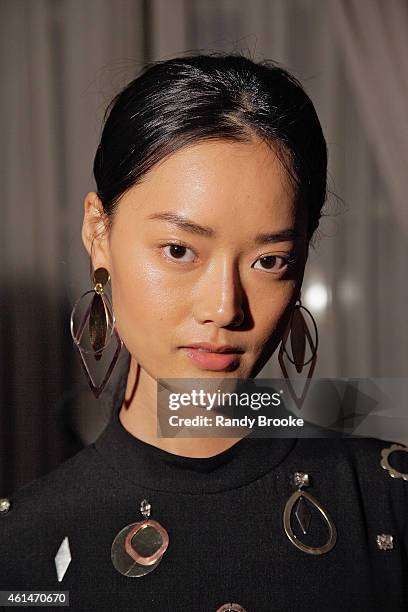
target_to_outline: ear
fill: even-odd
[[[105,267],[109,272],[110,268],[109,229],[108,220],[101,201],[95,192],[88,192],[84,199],[84,215],[82,229],[82,238],[85,248],[92,259],[92,265],[94,270],[100,267]]]

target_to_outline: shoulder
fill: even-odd
[[[404,525],[408,510],[408,447],[403,443],[375,438],[364,438],[352,437],[349,438],[304,439],[300,441],[298,455],[304,468],[319,474],[319,478],[324,478],[326,483],[348,497],[355,495],[370,512],[381,507],[391,514],[398,516]]]
[[[23,508],[26,503],[30,502],[32,510],[36,509],[38,505],[44,510],[44,502],[48,500],[53,500],[57,503],[62,493],[66,496],[81,487],[81,481],[89,476],[90,471],[94,470],[95,456],[95,452],[92,444],[85,448],[46,474],[26,484],[20,488],[12,495],[8,497],[12,502],[11,506],[14,509]]]
[[[385,440],[374,438],[353,438],[345,441],[347,450],[347,456],[349,460],[355,467],[361,479],[365,479],[373,486],[376,484],[382,486],[382,482],[391,491],[404,497],[408,500],[408,446],[400,442]]]
[[[408,472],[408,446],[400,442],[375,438],[363,438],[354,437],[334,440],[328,440],[329,444],[330,452],[337,457],[341,456],[357,468],[362,475],[371,476],[376,473],[388,482],[398,482],[405,485],[408,477],[405,473]],[[391,464],[395,466],[395,469],[391,469]]]
[[[73,513],[75,507],[85,495],[89,496],[92,489],[92,483],[101,468],[98,464],[98,455],[93,446],[90,445],[43,476],[25,485],[12,494],[5,496],[0,496],[3,500],[3,512],[0,512],[0,552],[3,543],[10,538],[23,538],[40,530],[52,530],[52,526],[56,523],[56,517],[68,516]]]
[[[386,471],[386,466],[387,462],[382,462],[383,458],[395,453],[396,464],[403,470],[404,464],[408,469],[408,446],[403,443],[371,437],[335,437],[331,438],[308,438],[302,439],[300,443],[302,454],[305,456],[314,457],[331,462],[336,461],[346,462],[362,469],[378,471],[383,475]],[[398,477],[396,473],[390,477]]]
[[[100,503],[104,488],[101,485],[101,480],[106,472],[106,467],[93,445],[90,445],[45,475],[25,485],[7,497],[8,503],[3,504],[4,511],[0,513],[0,557],[3,567],[7,567],[7,575],[0,575],[0,588],[23,588],[24,584],[41,585],[48,579],[51,586],[55,575],[54,558],[67,533],[77,534],[82,538],[81,523],[88,524],[92,516],[91,505]],[[116,488],[113,479],[112,489]]]
[[[337,482],[347,482],[357,485],[361,488],[374,487],[385,488],[395,495],[408,500],[408,445],[398,442],[369,437],[348,437],[344,438],[335,437],[331,438],[304,438],[299,440],[297,456],[305,466],[310,466],[309,469],[317,469],[322,473],[330,474],[335,477]]]

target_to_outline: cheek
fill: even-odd
[[[263,350],[265,345],[276,344],[281,338],[290,318],[291,311],[297,295],[297,285],[296,281],[290,280],[286,281],[281,281],[274,286],[274,291],[264,294],[263,299],[258,301],[258,305],[253,314],[254,318],[255,327],[258,331],[256,337],[259,341],[258,350]]]
[[[141,337],[149,336],[153,333],[157,334],[160,328],[167,327],[181,316],[184,302],[182,288],[173,281],[154,263],[141,256],[137,257],[117,257],[112,263],[112,297],[118,330],[126,344],[125,338],[137,333]]]

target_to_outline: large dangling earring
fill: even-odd
[[[71,333],[74,343],[79,352],[83,369],[89,385],[96,398],[100,395],[107,383],[117,362],[123,343],[115,326],[116,321],[111,302],[104,289],[110,279],[109,271],[105,268],[101,267],[94,271],[92,276],[94,288],[82,294],[75,304],[71,312],[70,323]],[[116,342],[116,348],[101,383],[97,385],[85,359],[86,354],[92,355],[95,361],[100,361],[105,350],[109,344],[112,336]],[[87,301],[85,297],[92,293],[92,298]],[[84,309],[81,314],[80,308]],[[84,334],[86,329],[88,333]]]
[[[283,374],[286,379],[291,396],[299,410],[305,399],[315,367],[317,359],[318,337],[318,332],[316,323],[310,311],[302,305],[300,295],[296,302],[288,325],[281,341],[280,347],[278,355],[278,360]],[[291,379],[288,372],[284,359],[285,356],[295,367],[297,372],[301,373],[306,365],[310,364],[306,381],[301,396],[297,396]],[[301,309],[307,313],[312,323],[314,338],[307,325]],[[305,361],[306,347],[306,340],[311,351],[311,357]],[[292,356],[288,353],[286,345],[290,334],[290,340]]]

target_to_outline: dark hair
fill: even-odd
[[[294,187],[297,203],[308,208],[308,234],[309,240],[317,227],[327,192],[327,149],[321,126],[312,102],[297,79],[271,60],[256,62],[240,54],[216,54],[180,57],[147,65],[140,75],[115,96],[106,109],[101,140],[94,161],[94,173],[99,197],[110,222],[120,198],[128,189],[137,184],[152,167],[171,153],[190,143],[212,139],[224,139],[247,142],[257,137],[263,139],[276,153],[286,169]]]

